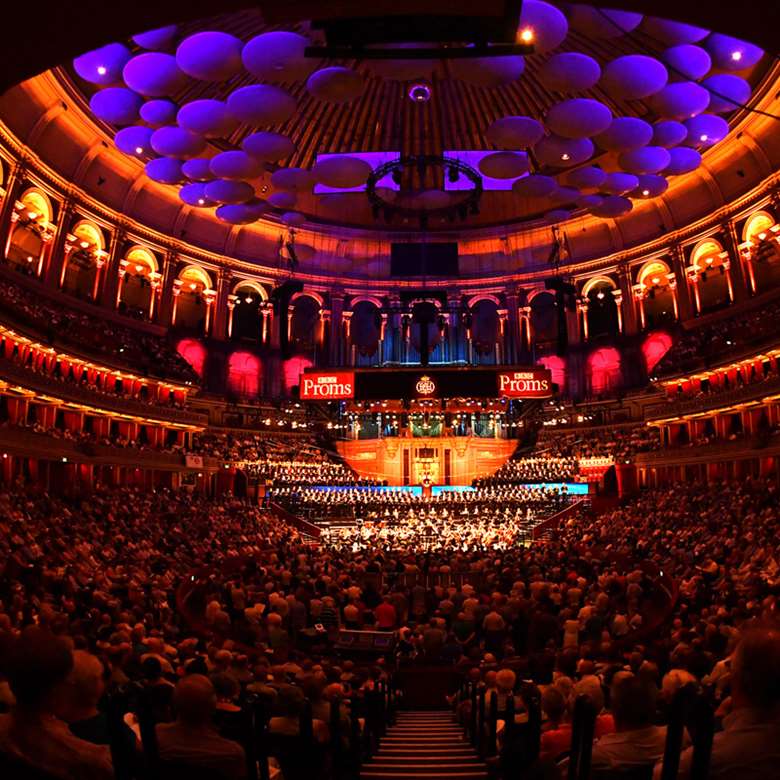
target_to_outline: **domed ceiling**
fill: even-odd
[[[137,160],[150,178],[176,189],[181,200],[227,224],[248,224],[258,220],[411,229],[443,230],[464,221],[468,227],[543,221],[559,223],[580,212],[613,219],[628,213],[637,201],[660,197],[671,179],[696,170],[705,151],[728,137],[729,119],[748,104],[771,59],[752,44],[690,25],[584,5],[524,0],[511,44],[496,42],[497,57],[466,40],[391,41],[334,59],[333,29],[313,21],[283,27],[266,25],[259,11],[247,10],[147,32],[82,55],[59,74],[81,97],[123,153]]]

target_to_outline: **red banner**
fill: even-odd
[[[543,368],[535,368],[525,370],[506,372],[498,371],[497,375],[498,397],[534,399],[539,398],[547,398],[553,396],[553,384],[550,370]]]
[[[355,373],[350,371],[336,371],[332,372],[313,372],[300,374],[300,399],[305,400],[328,400],[351,399],[355,397]]]

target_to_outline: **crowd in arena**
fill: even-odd
[[[711,323],[684,331],[653,370],[653,375],[662,376],[680,373],[694,368],[723,362],[729,354],[735,354],[748,347],[777,336],[777,320],[780,315],[780,301],[774,301],[743,315],[715,321]]]
[[[195,437],[192,451],[239,464],[248,476],[252,479],[277,485],[295,486],[314,485],[375,485],[376,481],[358,477],[325,443],[313,435],[301,435],[285,438],[259,433],[235,433],[210,430]]]
[[[570,430],[542,431],[537,444],[537,451],[549,458],[565,458],[581,460],[588,458],[607,457],[617,461],[628,459],[639,453],[656,451],[661,448],[660,436],[657,428],[641,424],[606,426],[584,430]]]
[[[164,337],[142,332],[136,328],[111,322],[101,317],[66,308],[47,300],[24,287],[4,279],[0,279],[0,304],[7,315],[16,323],[33,329],[44,336],[47,343],[65,346],[73,345],[80,352],[86,350],[91,353],[134,368],[142,373],[184,382],[199,383],[199,378],[191,366]]]
[[[504,484],[467,490],[446,490],[431,496],[402,489],[386,490],[373,490],[354,486],[334,489],[322,489],[311,487],[281,486],[270,491],[270,498],[299,515],[316,519],[346,517],[361,521],[383,522],[389,524],[420,519],[457,522],[462,519],[493,519],[497,521],[502,517],[530,517],[530,513],[553,513],[564,506],[568,499],[567,488],[533,488],[520,485]]]
[[[661,760],[665,711],[657,694],[686,681],[714,687],[724,719],[718,746],[750,729],[752,744],[776,753],[780,683],[776,662],[755,651],[751,661],[763,674],[763,698],[731,684],[741,661],[734,649],[749,620],[775,620],[780,582],[780,508],[774,485],[746,482],[716,487],[682,484],[650,492],[602,517],[574,516],[543,544],[497,550],[481,545],[425,549],[425,524],[385,545],[355,544],[355,538],[336,536],[314,546],[267,511],[230,498],[215,502],[189,493],[100,491],[76,501],[11,490],[0,495],[0,669],[5,678],[0,697],[10,714],[0,717],[0,748],[65,777],[108,778],[112,759],[97,730],[102,690],[155,688],[160,751],[183,749],[194,708],[205,741],[198,760],[240,773],[242,747],[227,741],[226,712],[248,687],[269,697],[272,730],[300,711],[305,692],[319,702],[368,685],[384,672],[349,666],[325,648],[315,654],[305,648],[314,626],[372,628],[396,632],[398,663],[453,663],[488,687],[506,683],[508,671],[539,686],[546,711],[542,753],[565,752],[572,694],[590,688],[599,707],[604,687],[613,692],[594,750],[594,760],[621,767],[641,744],[643,759]],[[204,590],[193,595],[186,611],[176,599],[176,587],[205,566],[211,573]],[[680,590],[657,618],[658,572]],[[642,701],[641,717],[632,722],[619,702]],[[766,708],[760,726],[752,720],[757,702]],[[227,563],[240,555],[247,563],[237,570]],[[625,678],[628,694],[614,687]],[[191,612],[203,618],[196,631]],[[776,649],[776,638],[760,646]]]
[[[486,487],[511,483],[541,483],[573,480],[578,471],[578,464],[575,457],[556,457],[521,457],[508,459],[493,475],[475,480],[474,485],[480,487]]]

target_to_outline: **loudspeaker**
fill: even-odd
[[[283,359],[290,357],[290,353],[286,323],[287,309],[292,295],[303,290],[303,282],[291,279],[274,288],[269,295],[269,299],[272,303],[274,308],[274,314],[282,324],[280,328],[280,348]]]
[[[272,289],[269,295],[269,299],[276,307],[283,302],[289,302],[289,298],[295,293],[303,291],[303,282],[290,279]]]

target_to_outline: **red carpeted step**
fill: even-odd
[[[453,778],[460,780],[487,780],[486,764],[480,759],[471,745],[465,741],[462,728],[454,721],[452,713],[445,711],[434,711],[398,713],[396,724],[388,728],[386,736],[381,739],[378,751],[363,767],[361,773],[362,780],[441,780]]]

